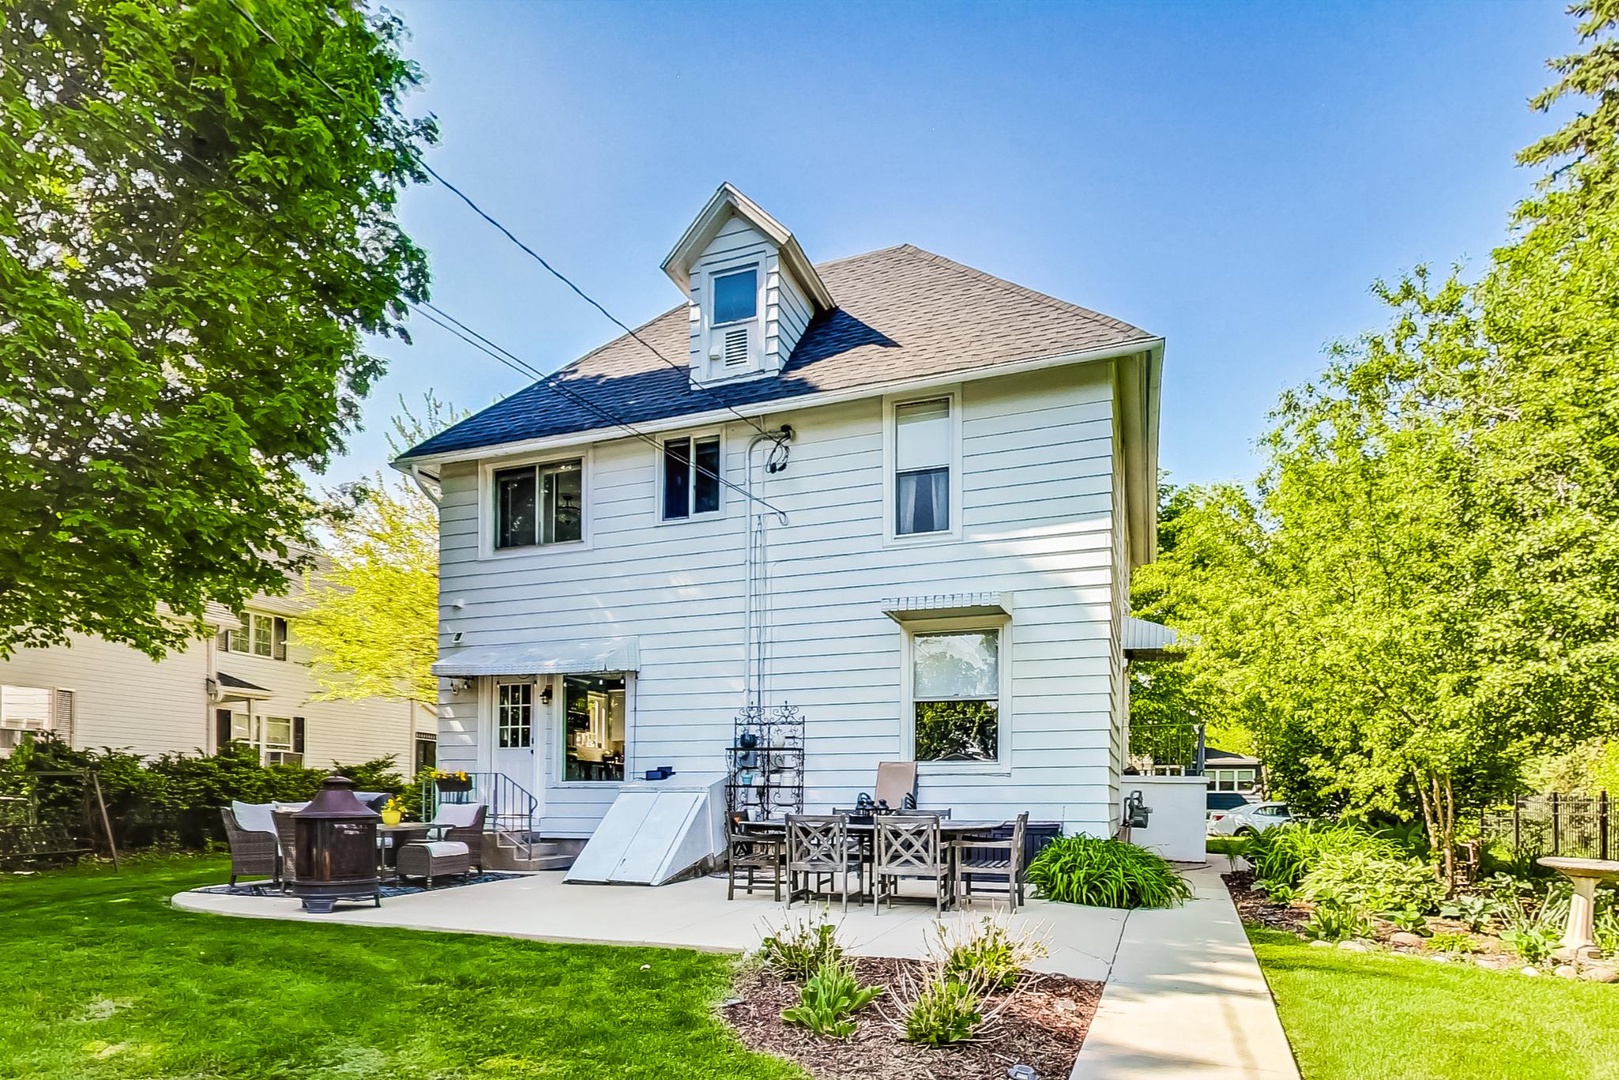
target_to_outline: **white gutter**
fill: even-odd
[[[889,394],[922,390],[1076,364],[1113,360],[1163,348],[1163,338],[1151,337],[1108,348],[1064,353],[964,371],[776,399],[737,406],[737,410],[761,418],[774,413],[791,412]],[[613,439],[629,438],[621,426],[615,425],[514,442],[489,444],[461,450],[397,459],[391,465],[401,471],[428,470],[443,464],[529,454]],[[630,424],[639,432],[649,434],[733,422],[736,415],[729,407]]]

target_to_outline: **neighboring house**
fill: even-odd
[[[1263,766],[1257,757],[1226,751],[1211,746],[1206,748],[1204,758],[1204,771],[1210,793],[1235,793],[1244,797],[1245,801],[1256,801],[1263,796],[1264,788]]]
[[[908,245],[813,266],[783,225],[726,184],[690,226],[662,267],[687,300],[642,327],[416,447],[398,461],[441,497],[440,767],[504,774],[538,799],[535,828],[547,837],[588,837],[626,779],[666,764],[683,780],[723,776],[734,715],[746,705],[799,707],[806,718],[806,807],[850,806],[884,760],[918,760],[920,802],[969,818],[1004,818],[1021,811],[1098,835],[1116,829],[1128,707],[1122,636],[1131,570],[1154,555],[1161,338]]]
[[[309,607],[297,578],[283,597],[256,596],[246,612],[235,614],[213,605],[207,618],[215,632],[156,662],[132,647],[76,634],[70,646],[19,650],[0,662],[0,755],[9,754],[26,732],[52,732],[78,748],[120,748],[151,757],[165,752],[212,753],[231,739],[254,746],[265,763],[283,762],[322,767],[395,755],[402,773],[432,759],[437,723],[431,709],[403,700],[314,701],[320,690],[309,669],[309,654],[290,638],[296,619]]]

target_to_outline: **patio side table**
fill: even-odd
[[[395,825],[378,825],[377,830],[379,844],[378,863],[385,877],[394,877],[397,865],[398,851],[407,844],[426,839],[432,826],[426,823],[412,822]]]

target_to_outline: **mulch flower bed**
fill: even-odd
[[[1254,888],[1254,873],[1250,870],[1240,870],[1221,874],[1243,923],[1262,925],[1271,929],[1299,933],[1309,917],[1308,911],[1290,905],[1276,903],[1270,900],[1265,892]]]
[[[799,1003],[798,986],[767,971],[750,970],[739,976],[735,992],[739,1002],[721,1007],[721,1014],[750,1049],[794,1060],[819,1080],[1003,1080],[1011,1064],[1029,1064],[1040,1078],[1067,1078],[1102,994],[1103,984],[1025,971],[1014,991],[993,997],[985,1012],[1000,1011],[971,1041],[946,1047],[923,1046],[903,1041],[903,1008],[896,994],[909,984],[922,984],[930,968],[923,961],[889,958],[855,958],[853,962],[859,983],[884,987],[887,991],[855,1015],[858,1030],[847,1040],[823,1038],[781,1019],[782,1010]]]

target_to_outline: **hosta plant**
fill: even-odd
[[[800,1004],[784,1010],[781,1017],[788,1023],[800,1024],[825,1037],[846,1038],[855,1032],[853,1014],[883,992],[883,988],[875,986],[859,987],[851,966],[842,962],[826,962],[805,982],[800,992]]]
[[[1163,858],[1150,851],[1122,841],[1071,835],[1053,840],[1030,863],[1025,877],[1046,898],[1062,902],[1114,908],[1162,908],[1178,905],[1191,897],[1191,887]]]
[[[1362,910],[1335,902],[1318,903],[1303,927],[1304,934],[1311,938],[1333,943],[1368,936],[1371,930],[1369,922]]]
[[[1404,932],[1427,936],[1429,931],[1425,917],[1419,909],[1409,908],[1389,910],[1380,913],[1379,917]]]
[[[1439,910],[1442,916],[1463,922],[1469,929],[1475,932],[1483,930],[1491,921],[1501,906],[1499,902],[1488,897],[1471,894],[1460,894],[1441,904]]]

